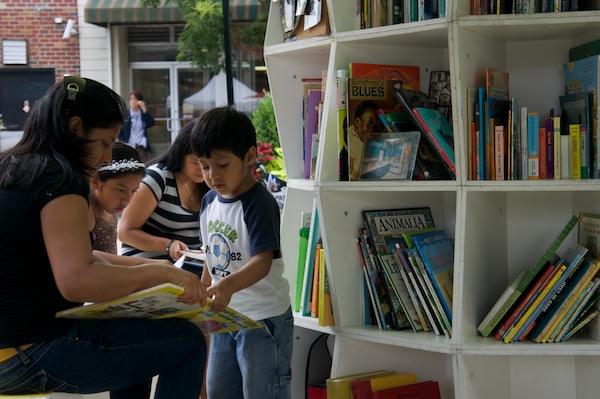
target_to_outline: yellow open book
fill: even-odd
[[[216,333],[221,333],[261,327],[261,324],[253,320],[229,307],[221,312],[217,312],[208,308],[209,298],[205,307],[201,308],[196,304],[192,305],[176,301],[177,297],[185,292],[183,288],[170,283],[166,283],[157,286],[136,292],[121,298],[110,301],[85,305],[64,310],[56,313],[56,318],[83,319],[90,319],[145,318],[151,319],[180,318],[186,319],[198,326],[205,335]]]

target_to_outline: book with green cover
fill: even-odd
[[[521,281],[514,292],[510,295],[502,305],[491,318],[488,324],[479,330],[482,335],[487,337],[491,333],[506,314],[516,302],[520,296],[526,289],[529,284],[541,270],[569,234],[578,223],[581,218],[577,215],[573,215],[565,226],[546,251]],[[495,305],[492,310],[496,309]]]

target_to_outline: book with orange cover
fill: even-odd
[[[358,63],[354,62],[349,65],[350,74],[348,75],[352,78],[370,78],[396,80],[403,81],[403,86],[408,89],[419,91],[420,89],[420,71],[418,66],[412,66],[392,65],[380,64]]]

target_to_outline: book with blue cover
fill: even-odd
[[[451,322],[452,320],[454,255],[454,247],[452,242],[443,229],[413,236],[414,244],[421,258],[435,290],[446,314]]]

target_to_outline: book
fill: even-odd
[[[486,81],[486,89],[487,97],[490,98],[509,100],[509,78],[510,76],[508,72],[503,71],[493,68],[488,67],[485,71]]]
[[[527,146],[528,180],[537,180],[540,178],[539,171],[539,118],[537,112],[528,112],[527,117]]]
[[[318,315],[318,324],[321,326],[331,326],[335,325],[329,285],[329,280],[326,265],[324,250],[322,247],[320,250],[319,284]]]
[[[307,253],[302,282],[302,288],[300,302],[300,314],[303,316],[310,316],[311,308],[310,304],[312,299],[311,293],[316,243],[321,240],[321,234],[319,226],[320,223],[319,218],[316,198],[314,197],[311,212],[311,218],[307,248]]]
[[[510,330],[529,307],[541,292],[543,287],[552,277],[558,271],[562,261],[558,256],[554,256],[548,263],[540,274],[532,282],[524,294],[519,300],[514,308],[509,313],[507,318],[502,323],[493,336],[498,340],[502,340],[505,334]]]
[[[327,399],[350,399],[352,395],[350,388],[350,382],[358,380],[378,376],[390,375],[395,374],[393,371],[383,370],[375,370],[366,372],[329,378],[326,381]]]
[[[521,281],[514,292],[511,294],[497,312],[492,317],[486,328],[479,332],[484,336],[488,336],[503,318],[516,302],[531,282],[538,274],[548,261],[579,221],[579,216],[574,214],[550,245],[538,261],[529,270],[526,276]]]
[[[304,179],[311,179],[311,166],[313,162],[313,150],[312,145],[315,140],[313,136],[318,134],[318,128],[319,106],[321,99],[322,92],[321,89],[310,89],[308,92],[305,126],[305,137],[304,144],[305,142],[304,159]]]
[[[360,78],[383,79],[402,81],[403,86],[412,90],[420,90],[420,68],[416,66],[390,65],[386,64],[373,64],[367,63],[351,62],[349,65],[349,78]]]
[[[569,62],[578,61],[576,60],[584,59],[596,55],[600,54],[600,39],[596,40],[589,42],[585,43],[581,45],[573,47],[569,49]]]
[[[362,211],[362,217],[366,228],[368,228],[374,250],[379,254],[392,252],[393,244],[390,240],[401,237],[402,233],[421,229],[434,227],[433,217],[429,207],[418,207],[414,208],[407,208],[368,210]]]
[[[452,241],[449,239],[444,230],[415,235],[413,238],[414,244],[423,262],[426,271],[438,297],[443,307],[442,311],[448,316],[448,320],[452,323],[453,289],[454,255],[454,247]]]
[[[391,317],[393,321],[392,327],[396,330],[401,330],[412,329],[412,325],[408,315],[405,311],[402,303],[402,299],[397,294],[392,281],[392,277],[386,268],[386,264],[393,263],[395,264],[395,260],[392,254],[382,254],[377,257],[381,268],[381,277],[384,283],[386,290],[386,295],[389,300],[391,307]]]
[[[364,149],[359,171],[359,180],[410,180],[412,177],[420,139],[420,132],[416,131],[409,132],[379,133],[366,133]],[[383,120],[387,120],[383,116]]]
[[[385,273],[390,284],[389,289],[393,291],[398,300],[407,321],[410,325],[414,332],[419,332],[424,330],[409,293],[408,282],[404,280],[401,272],[402,268],[397,261],[395,254],[391,253],[386,254],[380,254],[379,257]]]
[[[320,258],[322,254],[322,241],[320,241],[315,244],[314,253],[314,257],[312,277],[312,285],[310,295],[311,295],[310,304],[310,316],[316,318],[318,317],[318,310],[319,288],[319,284],[321,260]]]
[[[371,298],[373,306],[378,316],[377,319],[379,328],[385,330],[392,329],[391,309],[391,305],[387,299],[385,293],[385,289],[383,277],[379,272],[375,262],[375,258],[367,238],[368,234],[364,227],[361,232],[361,238],[359,242],[365,264],[365,278],[371,289]]]
[[[348,78],[347,119],[347,138],[346,143],[348,148],[349,160],[348,168],[349,172],[349,180],[354,181],[359,180],[361,161],[364,153],[366,133],[384,133],[386,130],[377,114],[377,110],[381,109],[386,113],[390,111],[400,111],[401,108],[393,94],[396,87],[401,87],[403,82],[386,79]]]
[[[578,324],[590,309],[590,308],[597,299],[597,295],[600,295],[597,291],[600,284],[600,276],[597,274],[587,285],[584,290],[584,293],[575,302],[573,308],[570,312],[572,314],[564,316],[566,320],[563,325],[560,332],[553,338],[553,342],[561,342],[574,326]],[[582,325],[578,329],[584,326]]]
[[[431,101],[427,95],[418,91],[406,90],[401,87],[396,87],[394,93],[396,97],[404,109],[409,114],[414,125],[421,131],[422,139],[425,139],[436,155],[442,162],[450,177],[455,179],[456,173],[452,125],[448,121],[435,107],[435,103]]]
[[[575,94],[580,93],[587,94],[587,106],[588,111],[585,115],[587,120],[578,121],[568,123],[584,123],[588,126],[588,131],[590,147],[590,164],[591,169],[590,174],[590,178],[599,178],[599,173],[600,165],[599,161],[600,151],[599,127],[600,123],[600,108],[599,104],[600,82],[599,76],[600,72],[599,66],[600,60],[600,55],[593,55],[586,58],[563,64],[565,88],[565,95]]]
[[[371,399],[371,394],[382,390],[414,384],[417,382],[416,374],[410,373],[401,373],[385,376],[379,376],[353,381],[350,384],[352,395],[352,399]]]
[[[373,318],[375,322],[374,325],[377,325],[379,329],[384,329],[383,324],[384,318],[379,301],[379,297],[375,296],[376,289],[372,283],[369,274],[371,266],[367,266],[369,262],[366,245],[361,234],[360,236],[355,239],[359,253],[365,285],[368,293],[369,304],[365,303],[365,314],[370,306],[372,308],[374,316]]]
[[[336,72],[336,108],[337,116],[336,120],[338,153],[338,179],[341,181],[348,181],[348,167],[347,136],[347,89],[348,71],[345,69],[338,69]]]
[[[92,320],[104,320],[124,318],[137,318],[154,319],[177,318],[186,319],[198,326],[205,335],[216,333],[232,332],[244,329],[260,328],[262,325],[229,307],[221,312],[212,311],[208,305],[212,300],[209,298],[205,307],[201,308],[196,304],[189,304],[176,301],[177,297],[185,292],[183,288],[171,283],[165,283],[147,289],[141,290],[114,300],[84,305],[60,311],[55,314],[57,318]]]
[[[477,329],[482,335],[491,321],[496,312],[502,307],[504,303],[515,291],[520,283],[528,272],[527,268],[522,268],[518,274],[514,277],[498,299],[496,301],[492,307],[478,326]]]
[[[594,259],[600,259],[600,214],[596,214],[585,212],[580,213],[581,220],[578,226],[577,242],[588,249],[588,256]]]
[[[567,340],[576,333],[578,332],[600,314],[600,310],[593,308],[588,311],[561,339],[562,343]]]
[[[300,312],[300,306],[302,290],[302,284],[304,276],[304,270],[306,262],[307,251],[310,228],[308,227],[303,227],[299,229],[298,249],[297,264],[296,280],[294,300],[294,312]]]
[[[571,162],[571,179],[581,179],[581,151],[580,124],[570,124],[569,127],[570,146],[571,152],[570,156]]]
[[[372,394],[371,399],[441,399],[441,395],[438,381],[425,381],[419,383],[398,387],[388,389],[375,392]]]

